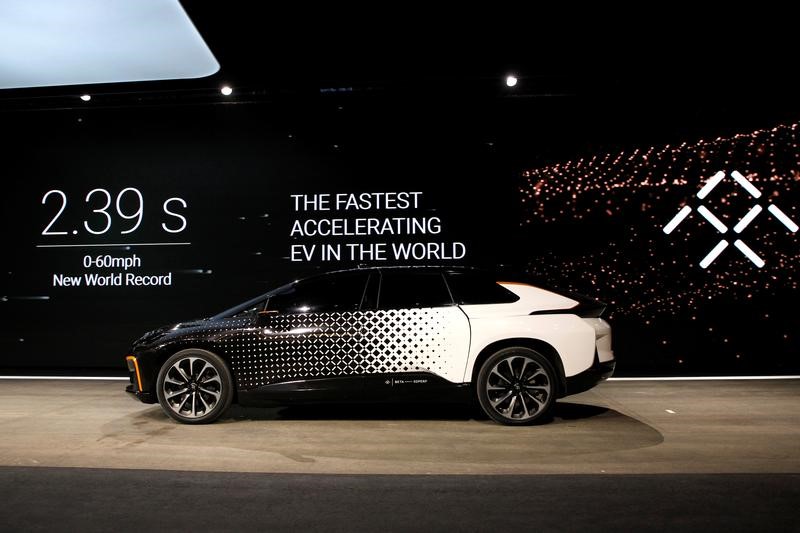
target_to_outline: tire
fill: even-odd
[[[478,375],[477,384],[477,394],[479,403],[485,414],[497,422],[507,425],[528,425],[549,420],[555,403],[557,375],[551,363],[541,354],[531,349],[523,347],[509,347],[500,350],[489,357],[483,364]]]
[[[157,395],[160,404],[165,413],[176,421],[187,424],[203,424],[212,422],[228,409],[233,399],[233,381],[231,373],[224,361],[214,353],[200,349],[188,349],[177,352],[167,359],[160,369],[157,380]]]

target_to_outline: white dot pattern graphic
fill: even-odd
[[[452,327],[452,314],[456,309],[440,308],[423,308],[356,312],[291,314],[270,316],[263,326],[255,326],[249,319],[227,320],[218,327],[205,329],[201,334],[227,356],[240,389],[249,389],[284,381],[354,375],[411,372],[432,372],[440,375],[447,374],[452,352],[451,347],[460,344],[452,337],[464,333]],[[194,340],[189,337],[182,340],[190,343]]]
[[[351,312],[292,314],[270,316],[264,325],[256,326],[251,318],[227,319],[189,332],[178,341],[179,345],[204,347],[221,355],[229,361],[239,389],[245,390],[280,382],[309,379],[373,374],[415,372],[431,372],[454,382],[462,382],[469,345],[469,326],[466,317],[458,307],[448,307]]]
[[[437,309],[407,309],[380,311],[284,315],[272,317],[264,327],[239,330],[223,341],[224,351],[228,354],[241,388],[246,389],[288,380],[354,375],[422,371],[441,373],[443,369],[445,350],[442,344],[446,339],[445,325]]]

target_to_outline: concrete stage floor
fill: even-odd
[[[159,407],[140,404],[126,397],[122,382],[0,380],[0,531],[181,531],[200,527],[206,531],[559,531],[800,531],[800,381],[608,382],[593,391],[561,401],[552,424],[511,429],[475,417],[472,408],[453,406],[312,406],[277,409],[234,409],[220,422],[207,426],[181,426],[162,414]]]
[[[163,415],[159,407],[137,403],[126,395],[121,381],[31,381],[0,380],[0,465],[200,471],[341,474],[683,474],[800,473],[800,380],[736,381],[607,382],[592,391],[560,400],[553,423],[529,427],[505,427],[474,416],[475,411],[468,407],[436,405],[350,406],[311,406],[263,409],[233,408],[220,422],[204,426],[182,426]]]

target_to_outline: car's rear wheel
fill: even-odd
[[[500,350],[488,358],[481,367],[477,381],[477,393],[479,402],[484,412],[495,421],[509,425],[526,425],[547,419],[551,413],[555,402],[555,392],[556,374],[551,363],[541,354],[531,349],[523,347],[508,347]]]
[[[167,415],[180,422],[188,424],[200,424],[213,422],[229,408],[233,395],[233,382],[231,374],[223,360],[214,353],[199,349],[187,349],[176,353],[167,359],[160,369],[157,381],[157,394],[160,405]]]

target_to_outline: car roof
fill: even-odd
[[[386,270],[430,270],[453,271],[463,271],[488,272],[488,271],[468,266],[454,265],[387,265],[385,266],[361,266],[345,269],[322,272],[310,276],[341,273],[363,271]]]

